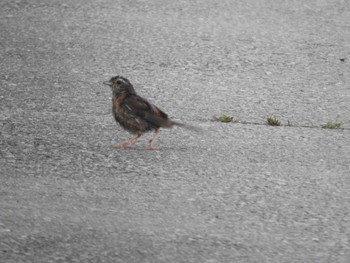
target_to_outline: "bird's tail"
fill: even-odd
[[[174,125],[185,128],[189,130],[191,130],[197,132],[203,131],[202,130],[202,129],[198,127],[191,125],[183,123],[182,123],[175,121],[172,120],[172,125]]]

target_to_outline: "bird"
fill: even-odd
[[[112,112],[116,121],[120,126],[133,135],[132,137],[119,144],[113,144],[112,147],[126,148],[130,148],[134,142],[147,132],[154,131],[153,136],[146,149],[153,150],[159,149],[155,146],[155,142],[160,132],[160,128],[172,128],[174,125],[183,126],[187,125],[171,120],[166,113],[144,98],[138,95],[130,81],[126,78],[118,75],[113,77],[108,81],[104,81],[103,84],[111,87],[112,93]]]

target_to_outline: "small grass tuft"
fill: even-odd
[[[281,123],[276,117],[270,116],[267,118],[267,124],[271,126],[281,126]]]
[[[287,124],[288,127],[292,127],[293,125],[291,121],[289,120],[288,119]]]
[[[335,123],[331,122],[327,122],[326,124],[321,125],[322,128],[329,129],[337,129],[341,128],[341,126],[342,124],[338,122],[333,122]]]
[[[214,117],[216,121],[217,120],[218,121],[227,123],[232,121],[233,119],[233,117],[229,115],[223,114],[222,115],[218,115]]]

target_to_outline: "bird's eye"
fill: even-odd
[[[116,83],[119,85],[123,83],[121,80],[117,80]]]

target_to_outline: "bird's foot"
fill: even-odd
[[[139,138],[143,135],[141,134],[137,134],[137,135],[133,137],[128,139],[120,144],[113,144],[111,145],[115,148],[132,148],[132,143],[133,143]]]
[[[147,150],[158,150],[161,149],[152,145],[149,145],[144,148]]]
[[[128,143],[123,143],[119,144],[112,144],[112,147],[115,148],[124,148],[124,149],[128,148],[132,148],[132,146]]]
[[[158,127],[155,131],[155,132],[152,138],[149,142],[149,145],[145,148],[148,150],[158,150],[160,149],[154,146],[155,142],[155,140],[159,134],[160,131]]]

